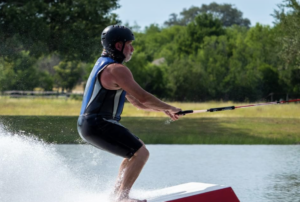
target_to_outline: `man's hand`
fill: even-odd
[[[174,121],[179,119],[179,115],[176,114],[176,113],[181,111],[181,109],[179,108],[174,107],[169,110],[164,111],[165,114],[167,115]]]

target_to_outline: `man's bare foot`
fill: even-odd
[[[115,192],[114,195],[115,202],[147,202],[147,200],[141,200],[129,198],[129,194],[130,190],[126,190],[120,191],[119,189],[119,193],[116,194]]]
[[[118,197],[114,194],[110,194],[109,201],[114,202],[147,202],[147,200],[144,200],[132,199],[127,196],[128,197]]]
[[[141,200],[135,199],[125,198],[127,199],[123,199],[117,202],[147,202],[147,200]]]

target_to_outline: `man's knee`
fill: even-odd
[[[149,151],[148,150],[145,146],[144,144],[134,155],[135,157],[145,161],[145,163],[148,159],[150,155]]]

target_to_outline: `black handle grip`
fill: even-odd
[[[186,111],[181,111],[176,113],[176,115],[184,115],[189,113],[193,113],[193,110],[184,110]]]
[[[213,108],[206,110],[209,112],[223,111],[226,110],[234,110],[235,108],[235,106],[229,106],[231,107],[227,107]]]

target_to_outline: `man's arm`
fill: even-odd
[[[147,107],[141,103],[138,101],[140,100],[138,100],[131,95],[127,93],[126,92],[126,97],[129,102],[136,107],[143,110],[148,111],[160,111],[158,110],[152,109]]]
[[[181,110],[177,108],[167,104],[146,91],[139,86],[134,79],[132,75],[132,74],[128,68],[120,64],[116,64],[110,68],[111,77],[112,81],[128,93],[135,98],[142,104],[148,108],[153,109],[160,111],[166,111],[173,110],[177,111]]]
[[[110,82],[112,82],[117,86],[121,88],[126,91],[126,92],[137,100],[144,106],[150,109],[157,111],[163,111],[168,115],[174,120],[178,119],[178,115],[175,114],[178,112],[182,110],[166,103],[157,98],[143,89],[138,85],[134,79],[130,70],[126,67],[120,64],[111,64],[106,71],[109,75],[108,77]]]

